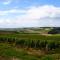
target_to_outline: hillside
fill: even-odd
[[[0,28],[0,33],[9,33],[7,32],[13,33],[17,33],[15,32],[20,33],[40,33],[38,34],[44,33],[48,33],[48,31],[49,31],[54,27],[50,28],[52,27],[32,27],[28,28]]]
[[[57,27],[53,28],[50,32],[49,30],[48,34],[60,34],[60,27]]]
[[[59,35],[51,34],[49,37],[48,32],[53,30],[57,28],[43,27],[39,28],[41,27],[38,28],[15,28],[9,29],[11,28],[5,29],[0,29],[0,59],[3,60],[59,60],[60,58],[60,33]],[[44,35],[45,34],[47,35]]]

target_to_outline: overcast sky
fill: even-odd
[[[60,27],[60,0],[0,0],[0,28],[13,28],[18,27],[16,28],[21,27],[50,27],[48,26],[52,27],[50,26],[59,27]]]

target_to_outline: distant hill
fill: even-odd
[[[48,34],[60,34],[60,27],[55,27],[50,31],[49,30]]]
[[[19,33],[32,33],[45,34],[60,34],[60,27],[31,27],[27,28],[0,28],[0,34],[4,33],[2,34],[6,33],[8,34]]]

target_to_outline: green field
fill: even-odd
[[[38,34],[34,33],[36,34],[30,33],[31,34],[27,33],[18,33],[20,34],[17,33],[15,34],[0,34],[0,59],[3,60],[14,60],[12,59],[17,60],[15,59],[20,60],[60,60],[60,56],[59,58],[60,54],[60,34],[56,34],[52,35],[53,34],[48,35],[44,35]]]

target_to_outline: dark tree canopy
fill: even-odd
[[[50,31],[49,30],[48,34],[60,34],[60,27],[55,27]]]

